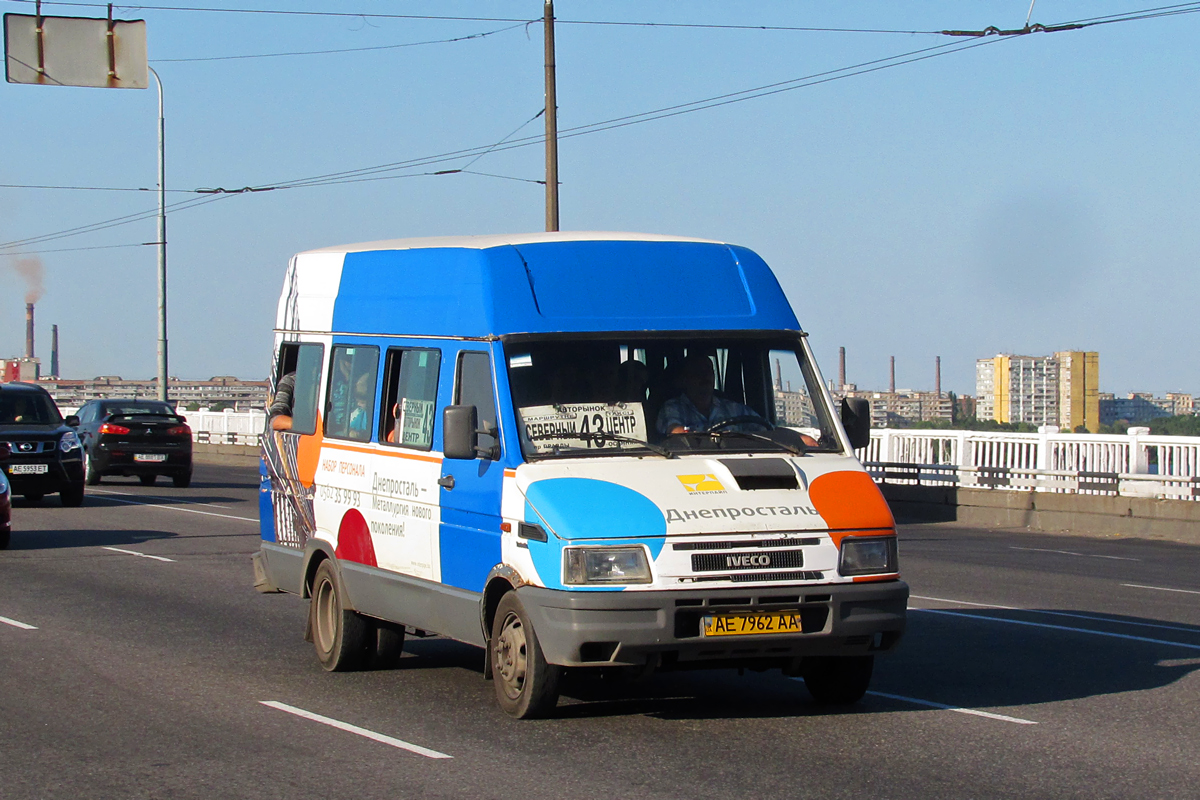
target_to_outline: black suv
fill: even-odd
[[[164,401],[127,399],[103,399],[86,402],[79,410],[76,425],[84,449],[86,482],[94,486],[106,475],[137,476],[143,485],[154,485],[158,475],[170,476],[175,487],[183,488],[189,486],[192,475],[192,433],[184,418],[176,413],[173,407]]]
[[[14,495],[22,495],[30,502],[40,501],[45,494],[58,492],[63,506],[78,506],[82,504],[84,493],[83,452],[77,435],[69,426],[77,423],[77,418],[71,416],[64,420],[53,399],[45,389],[29,383],[12,382],[0,384],[0,442],[8,443],[12,454],[1,464]]]

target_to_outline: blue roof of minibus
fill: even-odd
[[[345,254],[333,309],[332,330],[346,332],[480,337],[518,333],[666,330],[800,330],[800,326],[773,273],[761,258],[747,248],[711,241],[639,234],[588,232],[398,240],[324,249],[310,253]]]

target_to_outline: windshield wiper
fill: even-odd
[[[592,442],[602,447],[604,442],[609,441],[621,442],[640,445],[657,454],[669,459],[678,457],[674,453],[663,447],[635,437],[601,431],[587,433],[575,432],[568,432],[545,434],[528,438],[532,441],[569,438]],[[621,452],[618,447],[617,452]]]
[[[786,450],[792,454],[800,456],[805,455],[805,451],[787,443],[778,441],[762,434],[744,431],[726,430],[715,431],[704,434],[716,438],[722,438],[728,436],[741,436],[767,442],[775,445]]]

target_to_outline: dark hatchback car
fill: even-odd
[[[152,485],[159,475],[170,476],[175,487],[188,487],[192,476],[192,433],[185,421],[168,403],[162,401],[107,399],[89,401],[78,410],[78,431],[84,450],[86,482],[95,486],[104,475],[137,476],[143,485]]]
[[[46,494],[58,492],[63,506],[80,506],[84,496],[83,459],[79,439],[69,425],[76,421],[73,416],[64,420],[54,401],[45,389],[29,383],[11,382],[0,384],[0,441],[8,444],[12,454],[1,465],[14,495],[22,495],[30,502],[40,501]]]

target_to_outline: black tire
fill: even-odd
[[[188,473],[176,474],[172,476],[172,481],[175,488],[186,488],[190,485],[192,477],[192,473],[189,469]]]
[[[374,650],[370,660],[371,666],[375,669],[393,669],[398,665],[403,653],[405,634],[403,626],[377,621],[374,624]]]
[[[85,483],[88,485],[96,485],[100,483],[101,477],[86,449],[84,455],[84,461]]]
[[[27,493],[22,496],[30,504],[37,504],[41,502],[44,497],[44,493]]]
[[[801,665],[801,671],[807,689],[817,702],[824,705],[848,705],[860,701],[869,687],[873,670],[874,656],[812,657],[804,659]]]
[[[515,592],[510,592],[502,597],[496,611],[489,643],[493,681],[499,706],[510,716],[521,719],[544,717],[552,713],[557,705],[562,668],[547,662],[527,613]]]
[[[65,507],[78,507],[82,505],[85,493],[85,484],[81,482],[62,489],[59,493],[61,505]]]
[[[343,591],[333,562],[327,559],[318,566],[313,582],[311,606],[313,643],[320,663],[328,671],[352,671],[362,668],[368,654],[368,634],[372,626],[367,620],[356,612],[345,608]],[[370,641],[372,648],[376,642]]]
[[[158,476],[155,474],[144,474],[138,476],[140,483],[144,486],[150,486],[155,484]]]

